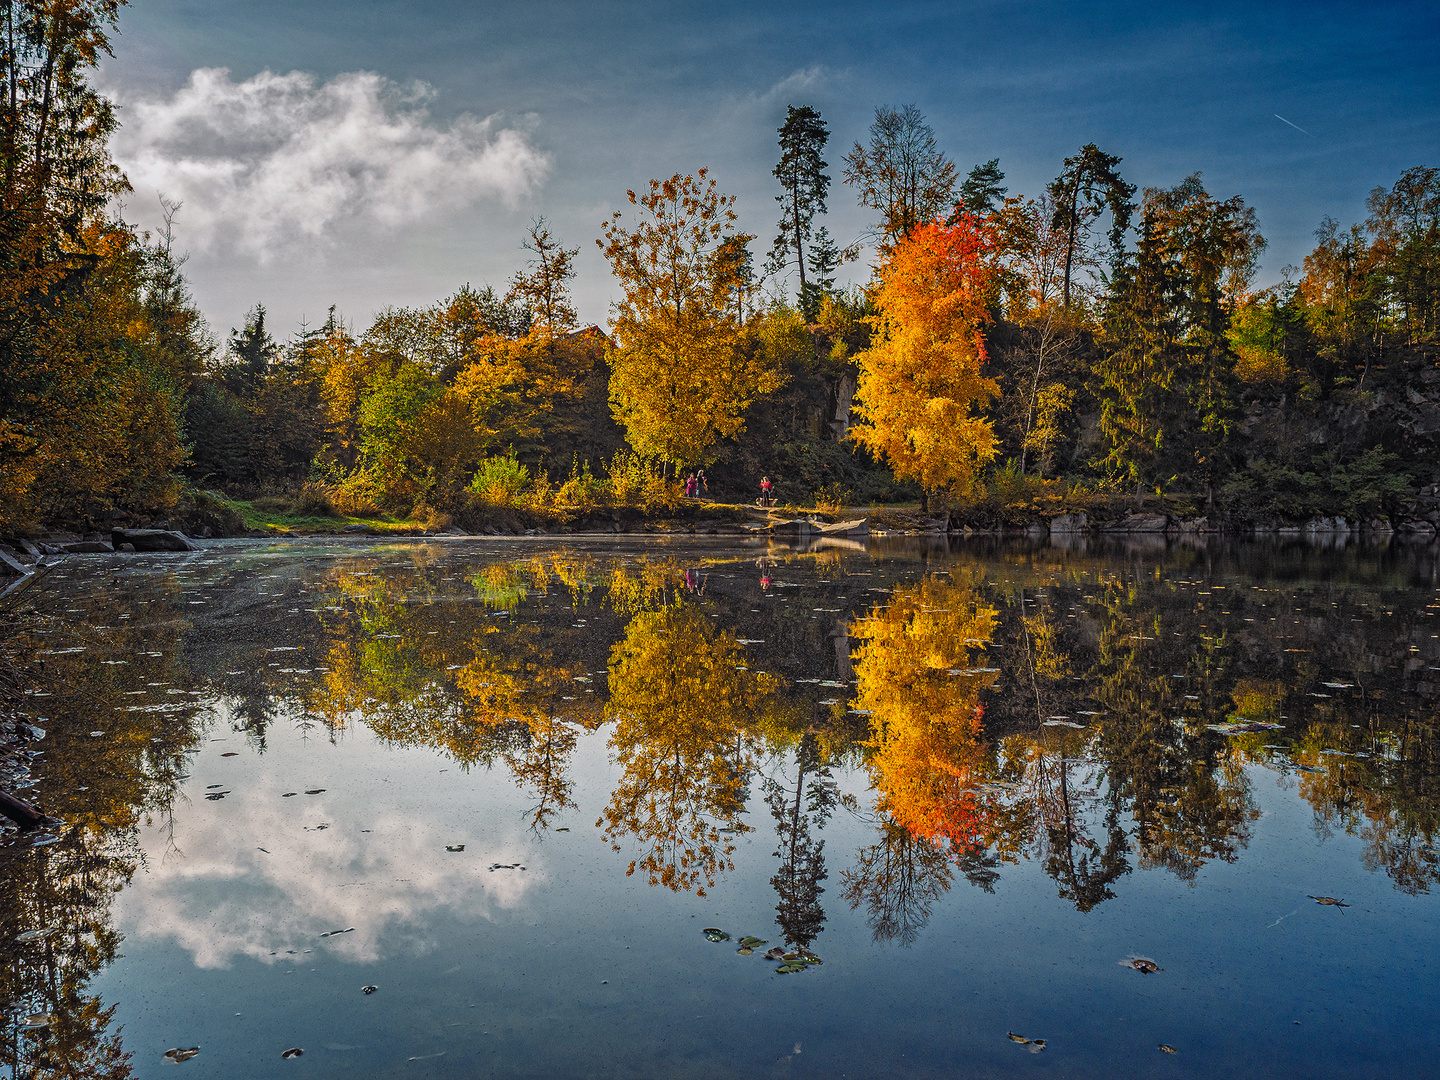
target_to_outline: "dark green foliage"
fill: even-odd
[[[818,111],[810,106],[789,106],[784,124],[778,129],[781,157],[773,172],[784,190],[775,200],[784,208],[766,268],[775,273],[786,273],[792,266],[799,274],[799,298],[802,310],[812,318],[819,301],[807,286],[806,271],[813,268],[813,257],[807,258],[806,246],[811,242],[814,216],[825,213],[830,177],[825,172],[828,163],[821,157],[830,134]],[[831,281],[820,288],[833,286],[834,250],[826,232],[822,241],[830,247],[830,252],[822,256],[821,277],[828,268]]]
[[[998,168],[999,158],[994,158],[973,168],[959,189],[959,199],[955,208],[956,213],[966,213],[982,217],[988,216],[996,210],[1009,189],[1001,184],[1006,174]]]

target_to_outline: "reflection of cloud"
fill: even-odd
[[[513,204],[543,182],[550,161],[519,131],[465,115],[442,127],[432,121],[423,104],[432,92],[421,83],[403,91],[375,73],[351,71],[320,84],[312,74],[263,72],[237,83],[224,68],[201,68],[170,98],[123,101],[123,122],[111,145],[146,208],[157,190],[185,205],[180,219],[183,235],[201,247],[238,247],[263,261],[298,244],[327,237],[340,222],[390,229],[427,219],[489,197]]]
[[[226,967],[238,955],[270,962],[291,962],[307,949],[329,949],[357,962],[378,960],[382,935],[406,930],[423,952],[423,916],[438,909],[451,909],[488,919],[495,910],[517,907],[543,873],[528,860],[526,872],[488,872],[490,863],[519,861],[521,844],[484,849],[468,842],[464,854],[444,851],[455,838],[435,823],[392,814],[359,824],[335,824],[314,832],[314,826],[343,819],[322,797],[281,798],[279,789],[258,787],[216,803],[198,801],[180,812],[172,851],[167,854],[167,832],[161,828],[148,829],[143,838],[148,870],[116,899],[116,921],[126,934],[141,938],[174,938],[202,968]],[[354,926],[354,932],[323,940],[319,934]]]

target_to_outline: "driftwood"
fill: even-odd
[[[3,791],[0,791],[0,813],[16,822],[25,830],[37,828],[47,820],[44,816],[27,803]]]

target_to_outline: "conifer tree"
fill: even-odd
[[[808,266],[806,247],[811,241],[814,215],[825,213],[830,177],[824,171],[829,164],[821,157],[830,134],[818,111],[808,105],[788,108],[786,122],[778,129],[781,157],[773,173],[785,189],[776,198],[784,210],[767,264],[771,272],[785,272],[792,266],[799,272],[799,304],[808,317],[813,318],[813,305],[806,277]]]

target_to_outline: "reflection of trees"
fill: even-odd
[[[633,836],[643,849],[626,871],[644,870],[652,883],[703,895],[721,870],[733,869],[731,833],[740,826],[744,794],[752,766],[754,724],[780,681],[774,676],[746,670],[744,653],[733,633],[717,631],[704,612],[685,605],[635,615],[611,653],[609,715],[616,723],[609,742],[622,773],[598,824],[617,851],[620,837]]]
[[[779,847],[775,853],[782,863],[770,882],[778,894],[777,919],[788,943],[803,947],[809,946],[822,930],[825,916],[819,899],[824,891],[821,884],[827,877],[823,852],[825,839],[812,833],[823,828],[834,808],[839,793],[813,729],[806,731],[795,750],[797,776],[792,791],[784,777],[767,777],[761,782],[765,797],[775,820]]]
[[[970,587],[931,577],[914,586],[895,590],[890,603],[856,623],[852,632],[863,640],[856,657],[856,707],[870,716],[871,730],[867,758],[881,823],[880,842],[860,853],[856,869],[846,874],[846,895],[852,905],[866,904],[876,937],[911,942],[928,915],[935,898],[949,887],[952,876],[947,860],[953,858],[971,882],[992,888],[998,859],[987,851],[996,799],[979,788],[991,768],[990,748],[981,740],[980,690],[994,682],[994,672],[974,667],[994,633],[997,612]]]
[[[1137,593],[1113,589],[1102,609],[1100,665],[1093,693],[1108,714],[1101,726],[1099,749],[1106,765],[1111,800],[1128,807],[1135,821],[1135,842],[1143,865],[1165,866],[1186,882],[1193,882],[1201,866],[1215,858],[1232,863],[1249,841],[1251,823],[1258,818],[1247,774],[1225,740],[1206,731],[1205,724],[1226,717],[1230,701],[1222,701],[1218,687],[1227,684],[1229,640],[1223,635],[1200,635],[1201,647],[1176,641],[1166,621],[1155,611],[1135,613]],[[1183,687],[1190,686],[1197,701],[1186,717]]]
[[[1312,805],[1317,830],[1323,834],[1336,829],[1359,836],[1364,845],[1363,862],[1369,870],[1384,870],[1400,891],[1413,895],[1428,893],[1440,876],[1440,751],[1432,724],[1407,717],[1383,735],[1368,725],[1357,731],[1342,719],[1313,722],[1295,744],[1294,760],[1308,771],[1300,774],[1299,793]]]
[[[954,877],[949,853],[926,837],[919,836],[888,816],[878,818],[878,835],[875,843],[859,850],[854,867],[841,872],[843,895],[853,908],[866,907],[868,925],[877,941],[894,941],[907,946],[912,944],[930,917],[935,902],[947,892]]]

